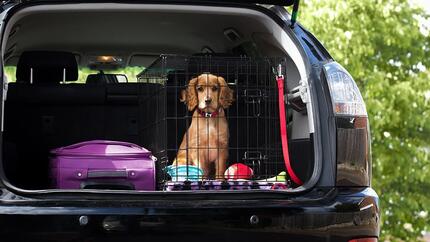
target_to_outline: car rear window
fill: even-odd
[[[146,67],[134,66],[130,66],[128,67],[122,68],[114,70],[108,70],[104,71],[104,73],[109,74],[122,74],[126,75],[129,83],[136,83],[137,81],[137,75],[142,72],[145,68]],[[79,73],[78,80],[69,83],[76,83],[85,84],[87,79],[88,75],[98,73],[98,70],[94,70],[87,68],[79,68]],[[16,66],[5,66],[4,68],[4,72],[7,77],[8,82],[16,82]]]

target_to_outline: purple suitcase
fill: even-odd
[[[115,141],[97,140],[93,140],[55,149],[51,151],[52,156],[50,165],[52,180],[54,188],[63,189],[107,189],[146,190],[151,191],[155,190],[155,163],[156,159],[151,154],[151,152],[137,145],[131,143]]]

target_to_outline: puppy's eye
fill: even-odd
[[[201,86],[199,86],[196,88],[198,92],[203,92],[204,90],[205,89]]]
[[[212,91],[215,91],[213,92],[218,91],[218,87],[217,86],[213,86],[212,89]]]

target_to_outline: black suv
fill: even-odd
[[[172,240],[178,238],[185,241],[378,241],[380,214],[378,196],[371,187],[371,164],[370,135],[366,108],[356,84],[348,72],[334,60],[317,39],[296,21],[300,0],[212,1],[201,0],[111,1],[28,0],[24,1],[4,1],[0,7],[1,29],[2,93],[0,185],[0,227],[2,240],[21,241],[35,240],[48,241]],[[166,173],[166,167],[173,163],[181,141],[191,122],[191,112],[178,100],[191,79],[203,72],[223,76],[234,94],[234,102],[225,112],[229,129],[228,165],[239,163],[252,168],[254,176],[245,187],[236,188],[245,181],[230,182],[223,178],[219,190],[200,184],[197,190],[187,180],[181,185],[168,186],[174,177]],[[51,150],[87,140],[115,140],[137,144],[152,151],[156,165],[156,187],[152,190],[123,189],[119,187],[93,186],[80,189],[59,189],[52,181]],[[293,6],[291,15],[285,6]],[[95,71],[85,79],[84,73]],[[139,70],[130,75],[129,69]]]

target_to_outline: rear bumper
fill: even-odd
[[[207,200],[203,202],[188,203],[188,207],[183,207],[184,201],[157,202],[139,201],[123,203],[115,205],[94,201],[88,201],[84,203],[65,202],[61,203],[57,201],[55,207],[52,202],[47,202],[43,205],[36,201],[4,202],[0,203],[0,229],[2,241],[36,240],[47,241],[71,241],[91,238],[95,241],[114,241],[118,240],[137,241],[149,240],[156,241],[171,241],[179,238],[183,241],[268,241],[347,241],[352,238],[379,236],[379,207],[378,196],[370,187],[362,190],[348,191],[336,191],[334,195],[323,199],[307,200],[268,200],[248,201]],[[32,203],[39,205],[32,207]]]

